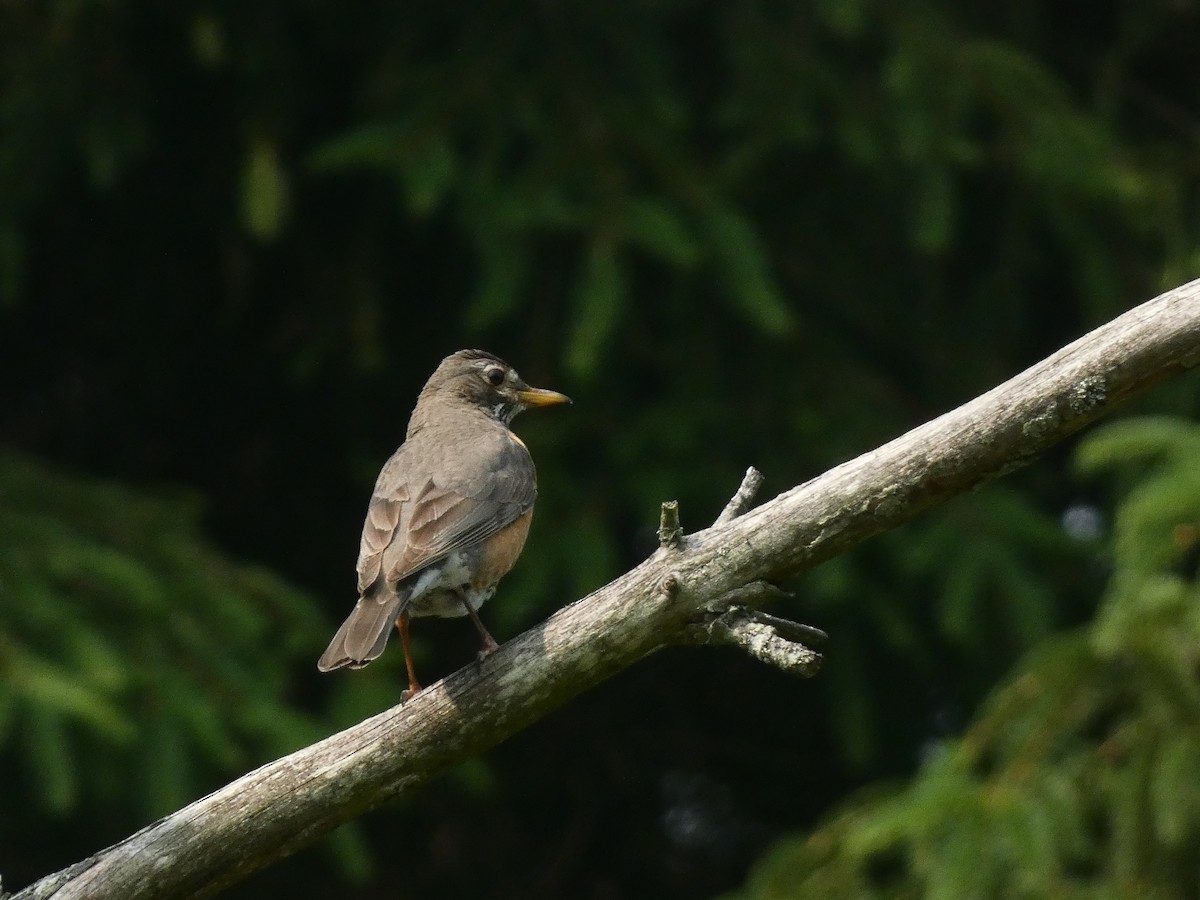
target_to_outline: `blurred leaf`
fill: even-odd
[[[576,288],[574,300],[575,307],[574,324],[566,352],[566,361],[576,377],[582,380],[592,380],[600,374],[600,363],[608,344],[621,320],[621,316],[627,297],[623,267],[613,243],[600,238],[594,243]]]
[[[833,725],[837,729],[844,756],[851,765],[862,766],[874,756],[878,737],[875,730],[876,722],[871,713],[863,652],[851,635],[840,641],[839,651],[823,664],[822,673],[829,681],[829,690],[835,706]]]
[[[1090,475],[1136,470],[1147,463],[1177,459],[1194,459],[1193,454],[1200,445],[1200,431],[1194,423],[1185,420],[1163,417],[1140,417],[1107,424],[1091,432],[1081,444],[1076,456],[1076,465],[1080,472]]]
[[[404,124],[390,121],[364,124],[341,136],[326,141],[310,152],[306,160],[308,167],[317,173],[359,166],[376,166],[382,168],[394,168],[410,137],[410,129]]]
[[[281,688],[294,677],[296,658],[308,659],[321,639],[322,621],[309,600],[263,569],[232,564],[206,545],[197,530],[198,507],[190,497],[155,496],[59,471],[10,453],[0,455],[0,676],[4,681],[5,742],[23,734],[24,764],[42,787],[47,807],[64,812],[83,802],[106,804],[114,813],[127,806],[141,815],[162,813],[191,799],[220,772],[226,775],[279,750],[284,735],[291,749],[321,732],[309,718],[293,712],[281,699]],[[145,774],[139,790],[131,790],[124,775],[132,770]],[[274,719],[271,729],[246,724]],[[88,766],[72,767],[73,759],[88,759]]]
[[[1162,744],[1152,766],[1151,799],[1154,808],[1155,832],[1159,839],[1171,846],[1179,847],[1194,833],[1200,808],[1200,746],[1195,733],[1168,736]]]
[[[163,815],[181,807],[193,798],[189,789],[189,777],[188,752],[190,746],[178,722],[164,714],[149,718],[144,727],[147,752],[140,768],[144,803],[150,804],[155,815]]]
[[[726,208],[716,208],[708,211],[704,218],[710,250],[729,297],[748,321],[767,335],[780,336],[792,330],[796,320],[779,292],[759,238],[749,220],[736,211]]]
[[[59,719],[78,718],[105,734],[110,740],[125,741],[134,733],[133,725],[114,705],[60,668],[30,655],[23,655],[10,661],[11,680],[16,694],[31,706],[53,711]]]
[[[921,251],[935,254],[949,249],[954,232],[956,200],[954,183],[948,171],[941,168],[933,168],[923,174],[917,181],[917,193],[914,232],[914,245]]]
[[[463,319],[467,330],[473,333],[483,333],[511,316],[519,305],[522,290],[526,287],[527,273],[525,268],[526,252],[516,235],[494,232],[488,232],[487,239],[480,242],[479,251],[480,274],[472,301]]]
[[[258,240],[271,241],[277,237],[286,217],[290,192],[286,173],[278,157],[278,149],[274,143],[265,139],[256,139],[250,144],[244,164],[242,188],[242,218],[247,231]]]
[[[844,38],[852,38],[860,35],[867,19],[865,4],[859,0],[822,0],[817,5],[820,15],[835,33]]]
[[[696,240],[680,214],[663,201],[647,197],[632,201],[625,212],[623,223],[625,234],[629,241],[669,264],[679,268],[691,268],[699,260],[700,252]]]
[[[443,139],[433,139],[425,142],[414,150],[407,160],[406,175],[408,185],[409,207],[413,214],[421,216],[428,215],[434,211],[456,180],[456,162],[450,147]]]
[[[215,68],[225,61],[227,51],[225,29],[217,16],[210,11],[203,11],[194,15],[191,21],[190,36],[193,54],[200,63],[206,67]]]
[[[73,808],[79,799],[78,769],[71,757],[70,749],[71,745],[62,717],[54,709],[36,709],[24,719],[22,731],[29,770],[40,787],[39,798],[46,809],[61,815]]]

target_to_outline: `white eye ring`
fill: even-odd
[[[497,366],[493,366],[484,371],[483,375],[486,381],[493,386],[498,386],[504,382],[505,378],[505,373],[503,369]]]

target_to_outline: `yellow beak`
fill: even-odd
[[[570,398],[563,394],[555,391],[537,388],[530,388],[516,392],[516,396],[523,405],[529,407],[538,407],[571,403]]]

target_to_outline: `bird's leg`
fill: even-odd
[[[395,624],[400,634],[410,687],[402,693],[401,698],[402,702],[410,699],[423,689],[416,677],[409,641],[409,616],[406,611],[398,617]]]
[[[498,644],[487,630],[477,612],[468,599],[464,591],[459,590],[458,595],[474,625],[481,639],[481,648],[477,657],[481,660],[498,649]]]

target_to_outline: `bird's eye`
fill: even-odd
[[[505,374],[504,370],[498,367],[491,367],[484,372],[484,376],[490,385],[495,386],[502,384],[505,379]]]

